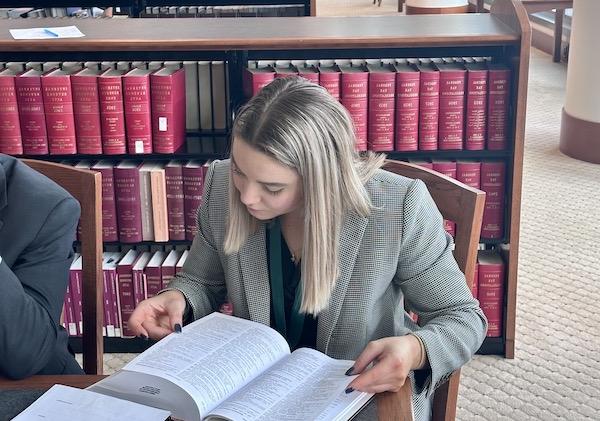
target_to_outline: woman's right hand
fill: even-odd
[[[169,290],[139,303],[130,317],[128,323],[129,328],[136,336],[147,337],[157,340],[161,339],[176,330],[180,331],[182,324],[182,320],[186,305],[186,301],[184,296],[179,290]]]

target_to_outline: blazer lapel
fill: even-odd
[[[330,306],[320,314],[318,319],[317,338],[317,348],[326,354],[328,348],[332,333],[337,322],[350,280],[358,253],[366,227],[368,223],[368,218],[359,216],[360,215],[352,214],[347,217],[342,226],[339,243],[339,269],[340,273],[330,299]]]
[[[266,235],[264,223],[260,225],[256,232],[251,235],[240,250],[239,255],[241,274],[247,301],[250,318],[251,320],[265,324],[270,326],[270,293],[269,276],[267,266],[267,262],[266,243],[265,239]]]

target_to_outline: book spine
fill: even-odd
[[[174,153],[182,146],[185,141],[185,75],[182,69],[168,76],[157,76],[153,74],[150,76],[151,84],[152,133],[153,141],[153,148],[156,153]]]
[[[498,337],[502,336],[503,324],[503,307],[504,291],[503,287],[504,277],[504,265],[490,264],[490,265],[479,262],[479,273],[478,278],[479,282],[478,289],[478,296],[481,307],[488,321],[488,328],[487,337]]]
[[[487,113],[487,79],[488,75],[487,70],[481,70],[477,71],[467,71],[467,92],[465,149],[470,150],[483,150],[485,147],[486,129]]]
[[[254,96],[259,93],[262,88],[267,85],[275,79],[275,73],[253,73],[249,72],[248,78],[249,88],[248,92],[250,96]]]
[[[440,98],[439,72],[431,72],[427,71],[420,74],[420,91],[419,114],[419,150],[438,150],[438,145],[439,110]]]
[[[438,141],[440,150],[459,150],[463,149],[464,112],[465,86],[465,71],[445,71],[440,73],[440,94],[439,117],[439,126]]]
[[[487,128],[487,148],[490,150],[502,150],[506,149],[507,141],[508,110],[509,102],[510,71],[506,69],[489,69],[489,82]]]
[[[151,201],[154,229],[154,241],[159,242],[164,242],[169,241],[168,220],[168,214],[166,194],[166,183],[164,171],[160,170],[161,171],[152,171],[150,174],[151,188]]]
[[[64,317],[64,321],[63,325],[67,331],[69,336],[77,336],[77,324],[75,320],[75,315],[73,306],[73,302],[70,285],[67,285],[67,288],[64,301],[63,313]]]
[[[483,162],[481,166],[481,189],[486,192],[486,198],[483,216],[481,234],[482,238],[495,239],[503,238],[504,229],[505,177],[506,171],[504,162]]]
[[[114,168],[114,181],[118,230],[119,228],[119,241],[126,243],[136,243],[142,241],[142,226],[139,171],[138,168]]]
[[[110,277],[109,270],[105,269],[103,271],[103,310],[104,320],[103,324],[104,328],[104,336],[110,337],[114,337],[114,324],[111,306],[111,299],[109,285],[110,281]]]
[[[168,287],[170,282],[175,276],[175,266],[162,266],[161,269],[161,289],[164,289]]]
[[[102,174],[102,221],[103,241],[108,242],[113,242],[118,241],[117,218],[115,197],[114,174],[113,168],[101,168],[96,170]]]
[[[82,269],[71,269],[69,275],[69,283],[72,300],[73,312],[73,319],[75,323],[76,327],[76,335],[80,336],[83,332],[82,311]]]
[[[77,151],[81,154],[102,154],[102,143],[100,113],[99,96],[98,90],[97,77],[71,75],[71,84],[73,96],[73,105],[75,126],[77,137]]]
[[[396,109],[395,126],[395,150],[400,151],[414,151],[418,150],[419,129],[419,106],[420,76],[420,72],[398,72],[396,78]]]
[[[368,92],[369,96],[368,109],[368,149],[375,151],[392,151],[394,148],[394,128],[395,106],[395,73],[370,73],[369,78],[369,87]]]
[[[327,90],[335,99],[339,101],[341,97],[340,90],[340,84],[341,76],[340,72],[324,72],[319,74],[319,84]]]
[[[145,280],[145,276],[143,270],[139,269],[132,269],[133,293],[135,308],[142,301],[146,298]]]
[[[125,121],[123,105],[122,76],[111,76],[109,77],[99,77],[98,82],[100,109],[101,123],[102,145],[104,154],[126,154],[126,148]]]
[[[73,154],[77,153],[76,144],[75,127],[73,109],[73,104],[70,77],[68,76],[45,76],[41,78],[42,84],[42,89],[48,139],[49,149],[50,154]]]
[[[166,188],[166,193],[168,218],[169,240],[185,240],[185,219],[183,175],[181,166],[171,166],[165,168]]]
[[[23,154],[23,146],[22,142],[17,99],[15,86],[14,77],[5,76],[7,77],[0,77],[0,153],[15,155]]]
[[[147,297],[150,298],[156,295],[160,291],[162,286],[161,275],[161,267],[147,267],[145,270],[147,293]]]
[[[42,90],[40,77],[16,77],[15,82],[23,147],[23,152],[28,155],[44,155],[49,153],[45,114],[44,107]]]
[[[129,154],[143,154],[152,153],[152,130],[150,92],[150,80],[148,75],[142,76],[123,76],[124,108],[127,143],[127,149]]]
[[[368,97],[368,81],[369,73],[365,72],[361,73],[342,73],[341,78],[341,102],[349,112],[353,122],[356,139],[356,149],[359,151],[367,151],[367,145]]]
[[[457,171],[456,176],[457,180],[467,185],[475,188],[480,189],[481,183],[481,162],[457,162]]]
[[[119,301],[121,309],[120,311],[120,315],[122,323],[122,337],[131,337],[136,335],[128,328],[128,321],[135,308],[136,303],[135,302],[133,288],[132,269],[131,265],[123,265],[117,267],[117,274],[119,294]]]
[[[185,216],[186,240],[192,241],[197,232],[197,212],[202,200],[203,186],[203,172],[202,168],[189,168],[183,167],[183,182],[184,202]]]
[[[116,268],[112,267],[108,272],[109,273],[108,284],[108,292],[110,297],[109,302],[109,309],[111,317],[113,328],[112,333],[114,337],[121,337],[120,319],[119,319],[117,302],[116,279]]]

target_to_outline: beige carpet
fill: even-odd
[[[558,150],[561,108],[564,101],[566,65],[552,63],[551,57],[534,50],[531,63],[525,151],[517,317],[516,358],[511,360],[490,356],[477,356],[463,370],[458,412],[458,420],[600,420],[600,265],[596,248],[600,242],[600,166],[577,161],[564,156]],[[366,0],[324,0],[319,2],[318,11],[328,15],[353,15],[375,10],[374,14],[396,13],[396,1],[383,0],[381,9]],[[105,355],[105,371],[110,374],[132,358],[131,354]]]

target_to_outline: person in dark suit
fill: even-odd
[[[0,376],[18,379],[37,374],[83,374],[82,370],[68,349],[68,334],[60,324],[60,317],[73,255],[72,245],[80,213],[79,203],[66,191],[49,179],[12,157],[0,153]]]

